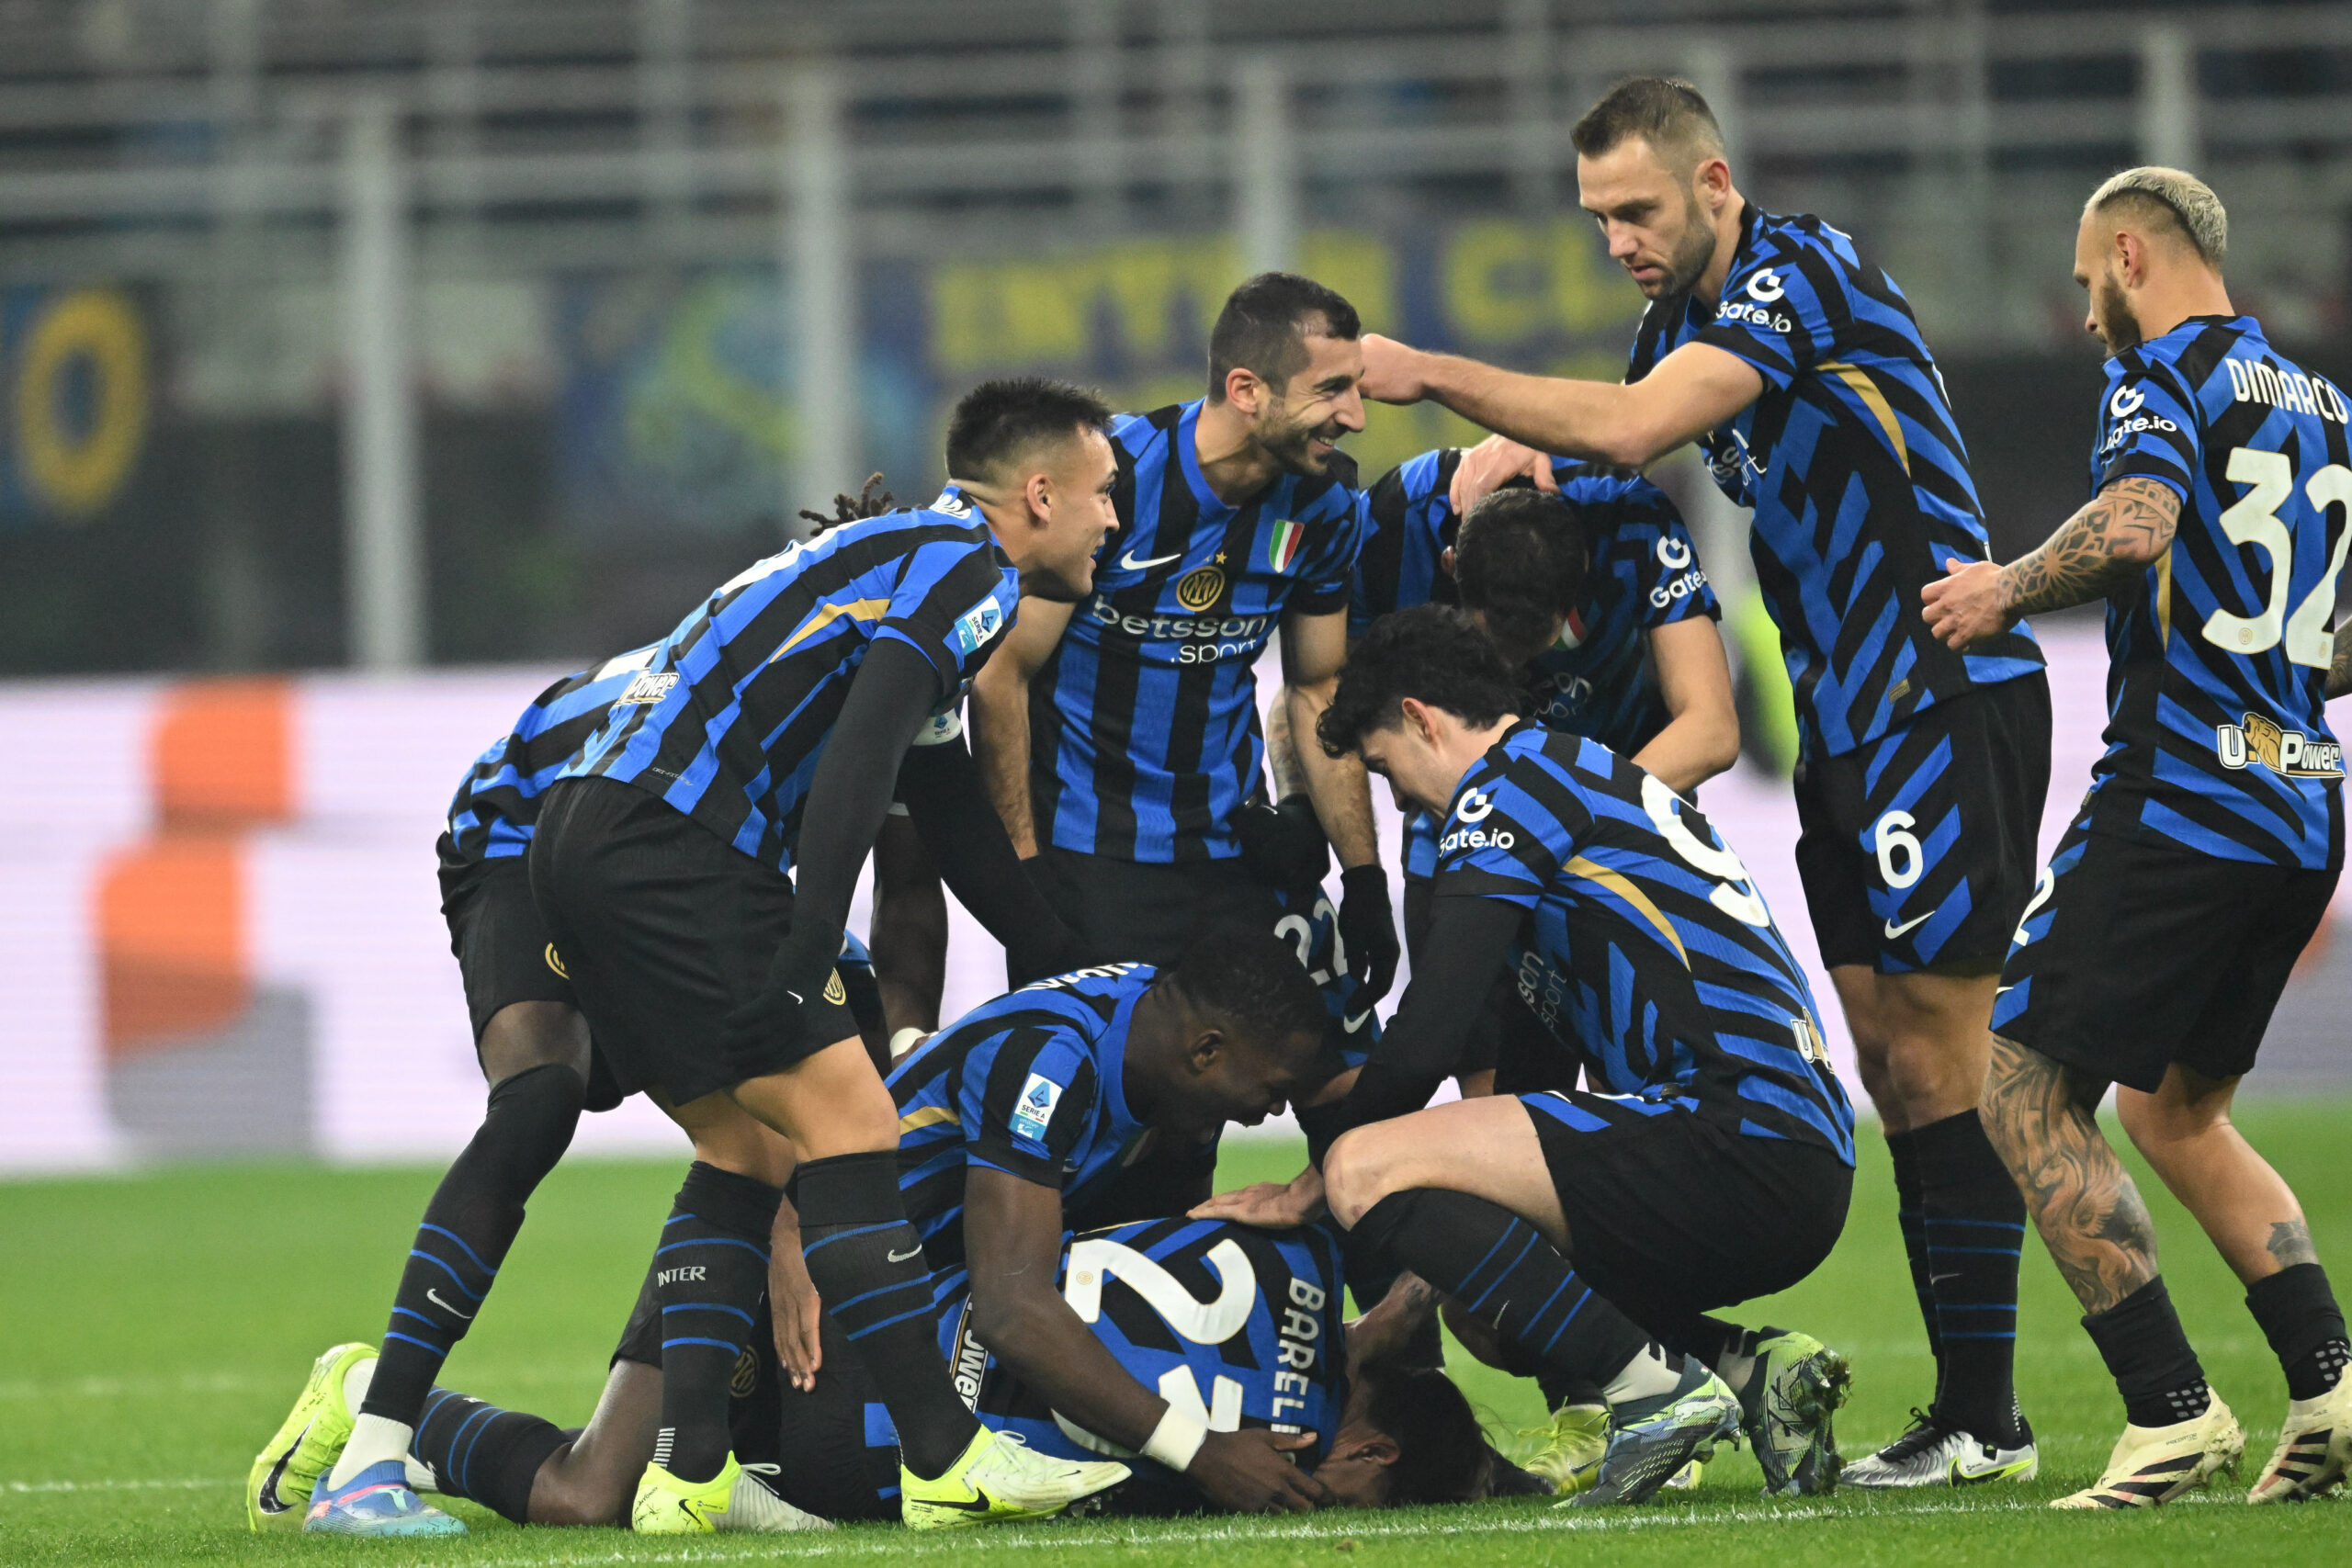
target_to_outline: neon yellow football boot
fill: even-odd
[[[355,1414],[345,1394],[348,1373],[379,1355],[375,1345],[353,1342],[334,1347],[316,1358],[306,1383],[285,1421],[252,1463],[244,1497],[250,1529],[258,1532],[276,1529],[300,1530],[316,1485],[340,1454],[354,1427]]]
[[[909,1529],[946,1529],[1051,1517],[1127,1479],[1130,1468],[1116,1462],[1076,1462],[1036,1453],[1018,1435],[982,1428],[953,1466],[938,1478],[923,1479],[901,1466],[901,1519]]]

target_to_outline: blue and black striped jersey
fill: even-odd
[[[899,1182],[909,1217],[920,1233],[942,1300],[964,1288],[963,1211],[967,1168],[977,1164],[1062,1190],[1066,1206],[1081,1200],[1088,1185],[1116,1171],[1122,1155],[1146,1130],[1129,1110],[1123,1084],[1125,1040],[1134,1009],[1159,976],[1148,964],[1114,964],[1041,981],[987,1002],[930,1036],[894,1068],[887,1080],[899,1112]]]
[[[1351,463],[1339,456],[1325,479],[1285,477],[1238,509],[1220,501],[1200,473],[1194,439],[1200,402],[1119,417],[1112,432],[1120,469],[1114,497],[1120,525],[1097,561],[1095,585],[1031,685],[1031,789],[1038,839],[1061,848],[1147,863],[1225,859],[1239,854],[1229,821],[1260,780],[1263,752],[1253,666],[1286,613],[1320,614],[1342,610],[1365,523]]]
[[[1853,1164],[1853,1111],[1828,1060],[1804,974],[1743,865],[1700,813],[1659,781],[1595,740],[1550,733],[1532,724],[1518,727],[1465,773],[1444,823],[1433,897],[1494,898],[1527,910],[1513,959],[1521,998],[1559,1042],[1583,1055],[1591,1090],[1683,1106],[1753,1135],[1788,1138],[1824,1146]]]
[[[1653,301],[1639,328],[1626,379],[1637,382],[1678,346],[1695,341],[1729,352],[1757,369],[1765,383],[1761,398],[1702,440],[1716,483],[1736,503],[1755,509],[1750,548],[1765,604],[1779,627],[1806,756],[1838,756],[1885,733],[1933,704],[2040,669],[2041,651],[2023,625],[1962,656],[1929,635],[1919,611],[1921,588],[1944,577],[1946,559],[1986,560],[1989,547],[1965,452],[1940,377],[1905,298],[1884,272],[1861,262],[1849,237],[1813,217],[1767,215],[1750,204],[1719,305],[1711,309],[1693,295]]]
[[[1059,1283],[1065,1300],[1135,1380],[1217,1432],[1258,1428],[1315,1435],[1318,1442],[1299,1455],[1303,1465],[1320,1462],[1340,1426],[1347,1396],[1339,1240],[1327,1227],[1269,1232],[1230,1223],[1172,1219],[1126,1224],[1069,1237]],[[941,1314],[941,1345],[958,1388],[986,1426],[1017,1433],[1041,1451],[1075,1459],[1127,1452],[1072,1425],[1004,1368],[971,1336],[963,1301]],[[1154,1483],[1189,1485],[1148,1460],[1135,1460]]]
[[[649,664],[657,649],[647,646],[566,677],[549,686],[524,711],[510,732],[492,744],[475,762],[452,800],[441,853],[445,868],[453,869],[473,862],[522,855],[534,833],[539,795],[563,770],[582,745],[605,724],[613,703]]]
[[[1328,1022],[1327,1042],[1336,1047],[1346,1067],[1360,1067],[1380,1038],[1381,1026],[1373,1006],[1361,1004],[1362,982],[1348,969],[1346,950],[1339,931],[1337,911],[1323,886],[1276,888],[1275,897],[1284,912],[1274,927],[1275,935],[1293,944],[1301,963],[1324,998]]]
[[[2198,317],[2110,360],[2090,470],[2093,493],[2125,477],[2150,478],[2183,496],[2172,547],[2140,579],[2108,601],[2109,722],[2088,802],[2090,828],[2222,858],[2316,869],[2340,867],[2344,850],[2341,750],[2324,718],[2324,686],[2335,647],[2331,629],[2352,501],[2345,394],[2277,353],[2254,318]]]
[[[657,647],[652,660],[616,700],[608,724],[588,740],[563,776],[605,776],[635,784],[692,816],[743,852],[788,872],[816,763],[865,653],[878,639],[896,638],[920,650],[937,671],[942,709],[954,705],[1012,624],[1017,604],[1017,576],[974,507],[952,486],[929,508],[843,524],[763,560],[719,588]]]
[[[1720,620],[1720,608],[1683,521],[1669,497],[1634,472],[1565,458],[1552,459],[1563,497],[1577,510],[1589,539],[1589,603],[1570,619],[1563,637],[1527,670],[1532,717],[1549,730],[1591,737],[1630,758],[1668,722],[1643,634],[1697,615]],[[1380,615],[1429,602],[1457,603],[1458,593],[1442,561],[1460,526],[1447,494],[1462,452],[1452,447],[1423,454],[1390,471],[1369,492],[1373,534],[1359,559],[1351,616],[1351,632],[1359,634]],[[1407,819],[1406,874],[1426,878],[1434,871],[1436,834],[1427,813],[1414,812]]]

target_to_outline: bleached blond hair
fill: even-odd
[[[2171,228],[2216,272],[2221,270],[2227,248],[2227,214],[2219,197],[2206,183],[2181,170],[2152,165],[2125,170],[2108,178],[2090,197],[2084,209],[2086,216],[2127,205],[2138,215]]]

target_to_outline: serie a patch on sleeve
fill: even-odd
[[[1016,1135],[1042,1143],[1065,1087],[1034,1071],[1028,1077],[1012,1115],[1012,1127]]]
[[[956,618],[953,630],[953,639],[958,653],[967,655],[978,651],[1005,624],[1005,611],[994,596],[983,600]]]

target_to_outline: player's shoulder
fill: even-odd
[[[1009,994],[1002,1002],[1015,1009],[1023,1007],[1091,1029],[1105,1024],[1123,1003],[1148,989],[1158,977],[1157,968],[1141,963],[1119,962],[1091,966],[1035,982]]]
[[[1187,416],[1201,406],[1200,399],[1148,411],[1114,414],[1110,427],[1110,437],[1114,446],[1131,461],[1155,445],[1166,445]]]
[[[1554,477],[1563,497],[1580,509],[1600,508],[1648,514],[1672,514],[1674,508],[1666,494],[1635,468],[1585,460],[1555,457],[1553,462]]]
[[[1443,502],[1462,457],[1461,448],[1448,447],[1424,452],[1393,467],[1370,487],[1376,516],[1385,517],[1428,505],[1432,501]]]

